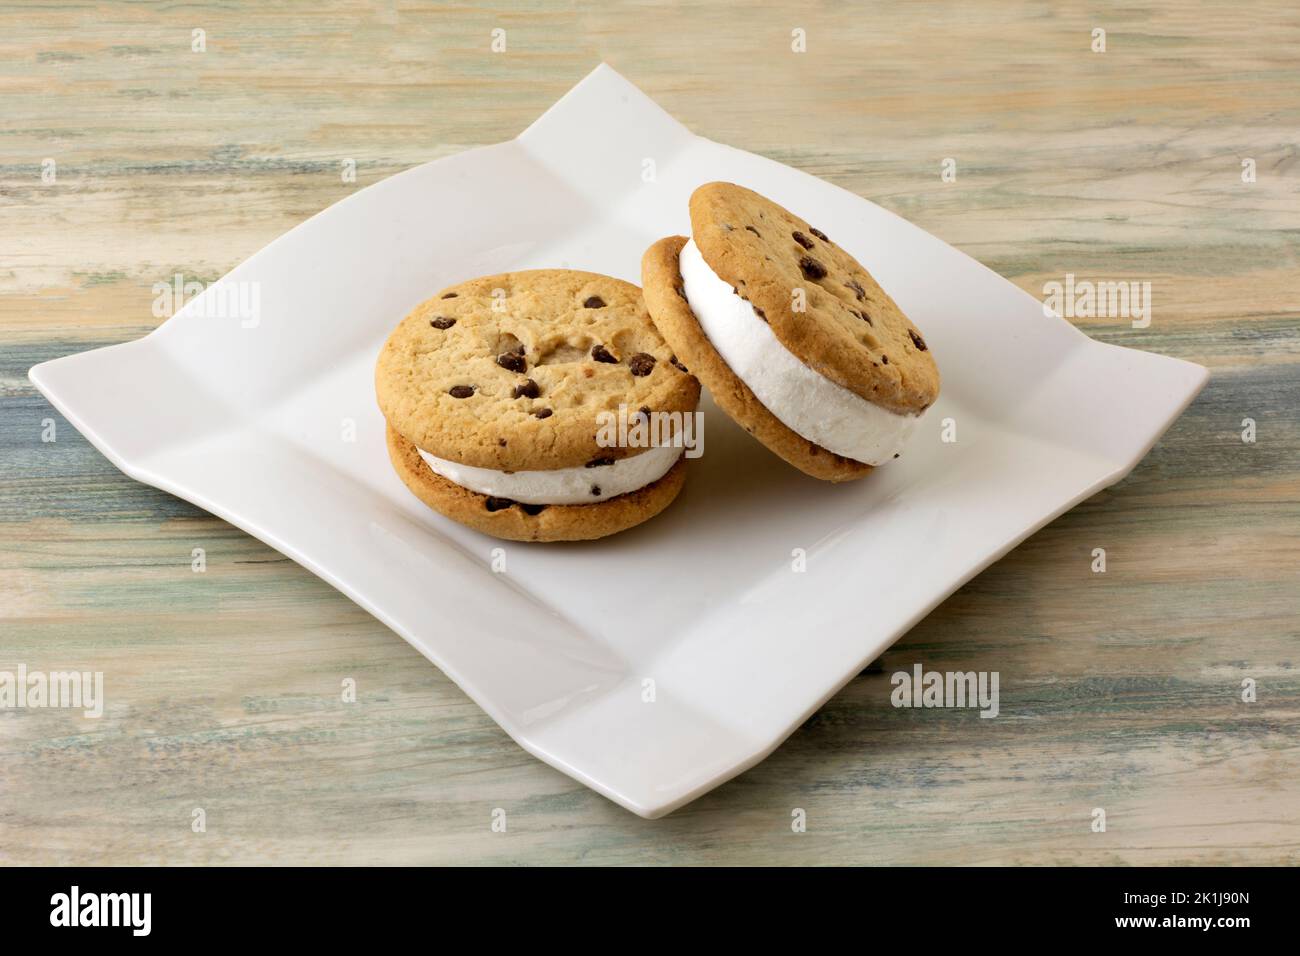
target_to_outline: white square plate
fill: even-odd
[[[1055,516],[1126,474],[1203,386],[1207,372],[1190,363],[1093,342],[1004,279],[906,221],[850,193],[778,163],[694,136],[614,71],[602,65],[515,140],[422,165],[371,186],[319,214],[260,251],[142,340],[66,357],[34,367],[30,378],[67,419],[126,474],[195,503],[282,551],[370,611],[436,664],[528,751],[641,816],[663,815],[760,761],[838,689],[958,587]],[[637,282],[643,249],[662,236],[689,231],[686,201],[695,186],[718,178],[748,185],[812,221],[860,259],[924,332],[943,374],[943,394],[899,460],[846,487],[817,482],[784,465],[706,402],[705,455],[690,465],[686,490],[669,511],[638,529],[595,543],[553,546],[500,543],[445,520],[412,497],[389,466],[372,385],[372,365],[385,335],[408,310],[441,287],[476,275],[528,268],[572,266]],[[209,297],[256,288],[261,311],[214,319]],[[940,421],[955,419],[957,442],[939,441]],[[495,547],[505,548],[506,574],[490,570]],[[791,570],[795,548],[806,551],[806,572]],[[655,681],[655,701],[642,700],[646,679]],[[348,420],[355,422],[356,441],[342,440]]]

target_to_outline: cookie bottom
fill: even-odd
[[[387,445],[391,461],[398,475],[415,496],[431,508],[447,517],[483,533],[508,540],[538,542],[593,540],[633,527],[660,513],[674,500],[684,485],[686,464],[683,457],[658,480],[638,490],[591,505],[525,506],[515,503],[495,511],[488,511],[488,497],[458,485],[434,473],[420,456],[417,447],[388,426]],[[525,511],[525,507],[539,510],[534,515]]]
[[[722,410],[779,457],[812,477],[835,482],[855,480],[871,472],[872,466],[834,453],[794,432],[764,406],[745,383],[733,372],[705,334],[682,292],[679,256],[687,241],[686,237],[676,236],[659,240],[646,251],[642,264],[643,295],[656,326],[677,356],[708,389]]]

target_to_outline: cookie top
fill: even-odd
[[[621,403],[633,414],[643,408],[656,412],[694,411],[699,397],[699,382],[685,371],[651,321],[637,286],[599,274],[565,270],[534,270],[482,277],[449,287],[415,308],[390,335],[378,357],[375,382],[379,406],[391,427],[405,439],[434,456],[472,466],[512,471],[576,467],[603,458],[621,458],[647,449],[602,447],[597,440],[603,411],[617,413]]]
[[[866,400],[900,414],[917,414],[932,404],[939,392],[939,371],[923,337],[864,267],[817,228],[762,195],[732,183],[714,182],[697,188],[689,202],[692,236],[706,263],[765,319],[779,341],[804,364]],[[795,311],[800,288],[807,309]]]

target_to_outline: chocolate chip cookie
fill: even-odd
[[[655,323],[673,349],[710,390],[720,407],[778,455],[812,476],[833,481],[852,480],[897,457],[917,421],[939,395],[939,375],[933,354],[922,334],[861,264],[822,230],[751,190],[729,183],[711,183],[696,190],[689,202],[692,237],[671,237],[654,244],[643,257],[645,297]]]
[[[389,455],[400,477],[423,502],[457,521],[498,537],[536,541],[579,540],[603,536],[636,525],[668,506],[683,485],[685,467],[679,447],[610,447],[605,422],[620,413],[691,413],[698,403],[699,388],[650,321],[638,287],[606,276],[569,270],[538,270],[482,277],[447,288],[411,311],[390,336],[379,354],[375,378],[378,403],[388,423]]]

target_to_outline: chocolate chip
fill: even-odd
[[[805,278],[812,280],[818,280],[826,277],[827,271],[825,267],[817,260],[809,256],[803,256],[799,261],[800,268]]]
[[[445,330],[455,325],[456,319],[451,317],[443,316],[437,316],[430,321],[430,324],[434,329]]]
[[[653,370],[657,360],[651,355],[647,353],[637,353],[628,360],[628,365],[632,375],[639,377],[648,376]]]
[[[670,358],[670,363],[679,370],[684,373],[689,373],[687,368],[675,355]]]
[[[535,398],[539,397],[540,393],[540,389],[537,383],[531,379],[527,379],[525,383],[520,385],[515,386],[512,392],[512,397],[517,399],[522,397]]]
[[[606,306],[605,300],[598,296],[590,296],[583,303],[584,307],[590,309],[602,308]]]
[[[552,409],[548,408],[542,408],[534,411],[533,414],[537,419],[544,419],[550,417],[553,413]]]
[[[526,358],[517,352],[507,352],[498,356],[496,361],[499,366],[513,372],[520,373],[526,371],[527,365]]]
[[[761,234],[756,228],[751,225],[748,225],[744,228],[748,231],[750,231],[761,239]]]
[[[799,231],[794,231],[792,234],[792,238],[805,249],[810,250],[814,247],[813,241],[806,235]]]
[[[506,438],[499,438],[498,443],[499,447],[506,447],[508,443]]]
[[[592,348],[591,353],[592,359],[598,362],[612,364],[616,364],[619,360],[612,354],[601,344],[597,344]]]
[[[923,339],[914,331],[909,329],[908,333],[915,347],[920,351],[928,351],[927,346]]]
[[[601,493],[601,488],[597,485],[592,485],[591,488],[591,494],[594,496],[599,496]]]
[[[753,306],[751,302],[751,306],[756,315],[761,319],[766,322],[767,318],[764,310],[756,306]]]
[[[882,355],[882,364],[887,365],[889,364],[889,361],[887,355]]]
[[[442,299],[447,299],[456,298],[459,294],[455,292],[448,292],[441,296]]]
[[[875,326],[869,315],[864,311],[849,309],[850,312],[866,322],[870,325]]]
[[[507,509],[516,503],[512,500],[507,498],[495,497],[487,497],[485,504],[487,511],[494,512]]]
[[[614,465],[616,459],[612,457],[595,458],[587,463],[586,462],[585,468],[592,468]]]
[[[470,397],[475,393],[475,386],[465,385],[456,385],[449,389],[449,393],[453,398],[462,399]]]
[[[818,229],[810,227],[810,232],[815,236],[820,239],[824,242],[831,242],[826,235]]]
[[[535,516],[546,509],[547,505],[543,504],[521,504],[520,507],[527,515]]]
[[[865,301],[865,290],[856,279],[853,279],[846,283],[845,286],[855,292],[856,298],[860,301]]]

